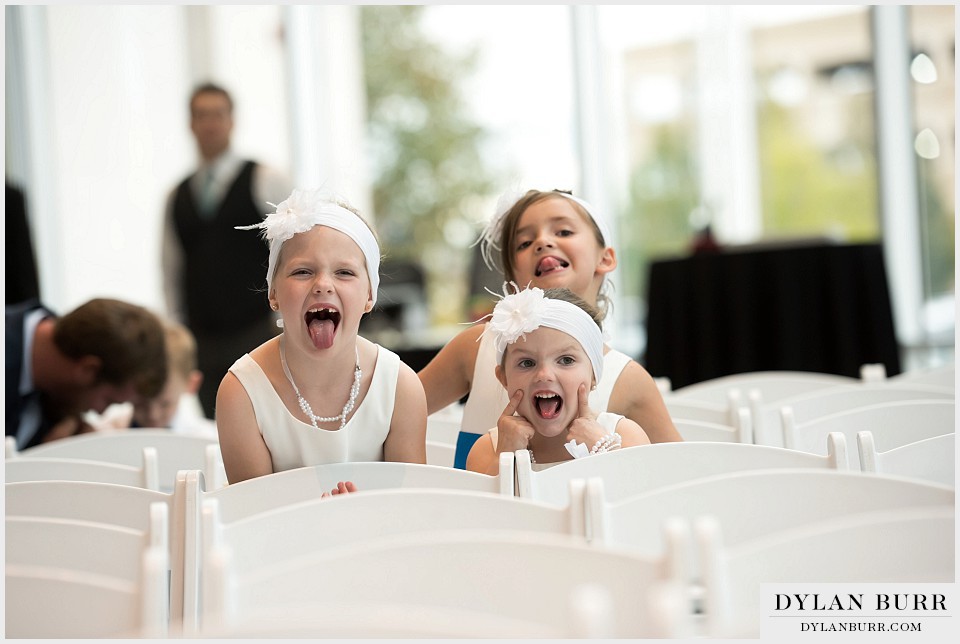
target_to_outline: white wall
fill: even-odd
[[[24,81],[34,89],[6,99],[23,105],[23,121],[14,136],[23,138],[26,159],[14,159],[9,171],[26,182],[44,302],[63,313],[96,296],[117,297],[162,311],[159,262],[159,234],[163,204],[169,189],[191,169],[197,156],[189,129],[187,101],[195,83],[211,79],[224,85],[233,93],[236,107],[235,149],[288,171],[290,159],[280,9],[274,6],[228,7],[54,5],[26,7]]]

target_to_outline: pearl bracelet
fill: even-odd
[[[607,434],[599,440],[596,443],[590,451],[590,455],[595,454],[603,453],[617,449],[621,447],[621,437],[616,431],[611,434]]]

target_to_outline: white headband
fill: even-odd
[[[526,334],[543,326],[565,332],[579,342],[590,359],[596,381],[601,380],[603,363],[603,340],[600,328],[587,312],[574,304],[565,301],[545,297],[544,291],[537,287],[532,287],[506,295],[506,283],[503,297],[496,305],[484,333],[492,333],[497,353],[497,363],[500,364],[507,346]]]
[[[498,201],[494,215],[482,232],[479,241],[481,245],[481,253],[486,265],[492,270],[496,270],[496,255],[501,251],[500,244],[505,216],[512,208],[527,192],[514,189],[503,193]],[[612,246],[612,240],[608,224],[603,216],[584,200],[561,191],[551,191],[552,195],[566,198],[579,204],[595,223],[601,234],[604,246]]]
[[[370,285],[372,302],[376,303],[379,284],[380,249],[375,237],[368,226],[358,215],[342,205],[347,202],[332,193],[322,190],[304,190],[294,189],[291,195],[276,207],[276,212],[266,216],[262,223],[235,227],[241,230],[260,228],[263,232],[263,237],[270,243],[267,277],[268,286],[272,283],[280,250],[284,242],[299,233],[305,232],[317,225],[325,226],[344,233],[354,241],[364,254]]]

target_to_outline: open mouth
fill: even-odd
[[[557,417],[563,406],[563,400],[559,395],[551,393],[538,393],[534,395],[533,405],[539,416],[544,419],[549,420]]]
[[[338,311],[328,308],[323,308],[319,309],[312,309],[305,314],[305,321],[311,338],[315,346],[319,349],[329,348],[332,344],[339,324],[341,319],[341,315]]]
[[[536,268],[535,275],[539,277],[550,272],[569,267],[569,263],[554,257],[544,257],[539,263]]]

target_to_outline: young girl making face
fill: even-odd
[[[426,407],[422,388],[414,372],[393,353],[357,335],[361,318],[376,303],[380,249],[369,226],[344,202],[322,192],[296,190],[263,223],[245,228],[262,228],[271,247],[267,274],[270,307],[280,313],[283,333],[238,359],[223,380],[218,391],[216,420],[227,478],[233,482],[292,468],[332,462],[389,460],[425,463]]]
[[[566,287],[605,315],[610,303],[606,290],[606,277],[617,265],[606,224],[589,204],[565,192],[532,190],[520,196],[506,196],[484,234],[482,245],[485,261],[493,267],[496,254],[507,281],[543,288]],[[483,433],[497,422],[497,413],[505,407],[510,396],[494,376],[495,354],[482,325],[474,325],[454,337],[419,374],[427,397],[428,413],[435,413],[470,393],[464,412],[460,443],[469,449],[470,439]],[[674,426],[655,382],[649,373],[629,356],[604,346],[604,375],[590,395],[591,408],[625,415],[643,427],[653,442],[682,441]],[[466,454],[458,445],[457,463],[461,467]]]
[[[602,337],[594,309],[566,289],[543,290],[534,287],[505,296],[497,305],[485,331],[494,342],[499,359],[495,371],[497,379],[512,395],[495,427],[475,442],[467,459],[467,469],[493,475],[499,472],[499,454],[528,448],[537,463],[551,463],[624,446],[648,444],[650,439],[633,420],[609,413],[594,414],[588,403],[588,393],[599,379],[603,371]]]

